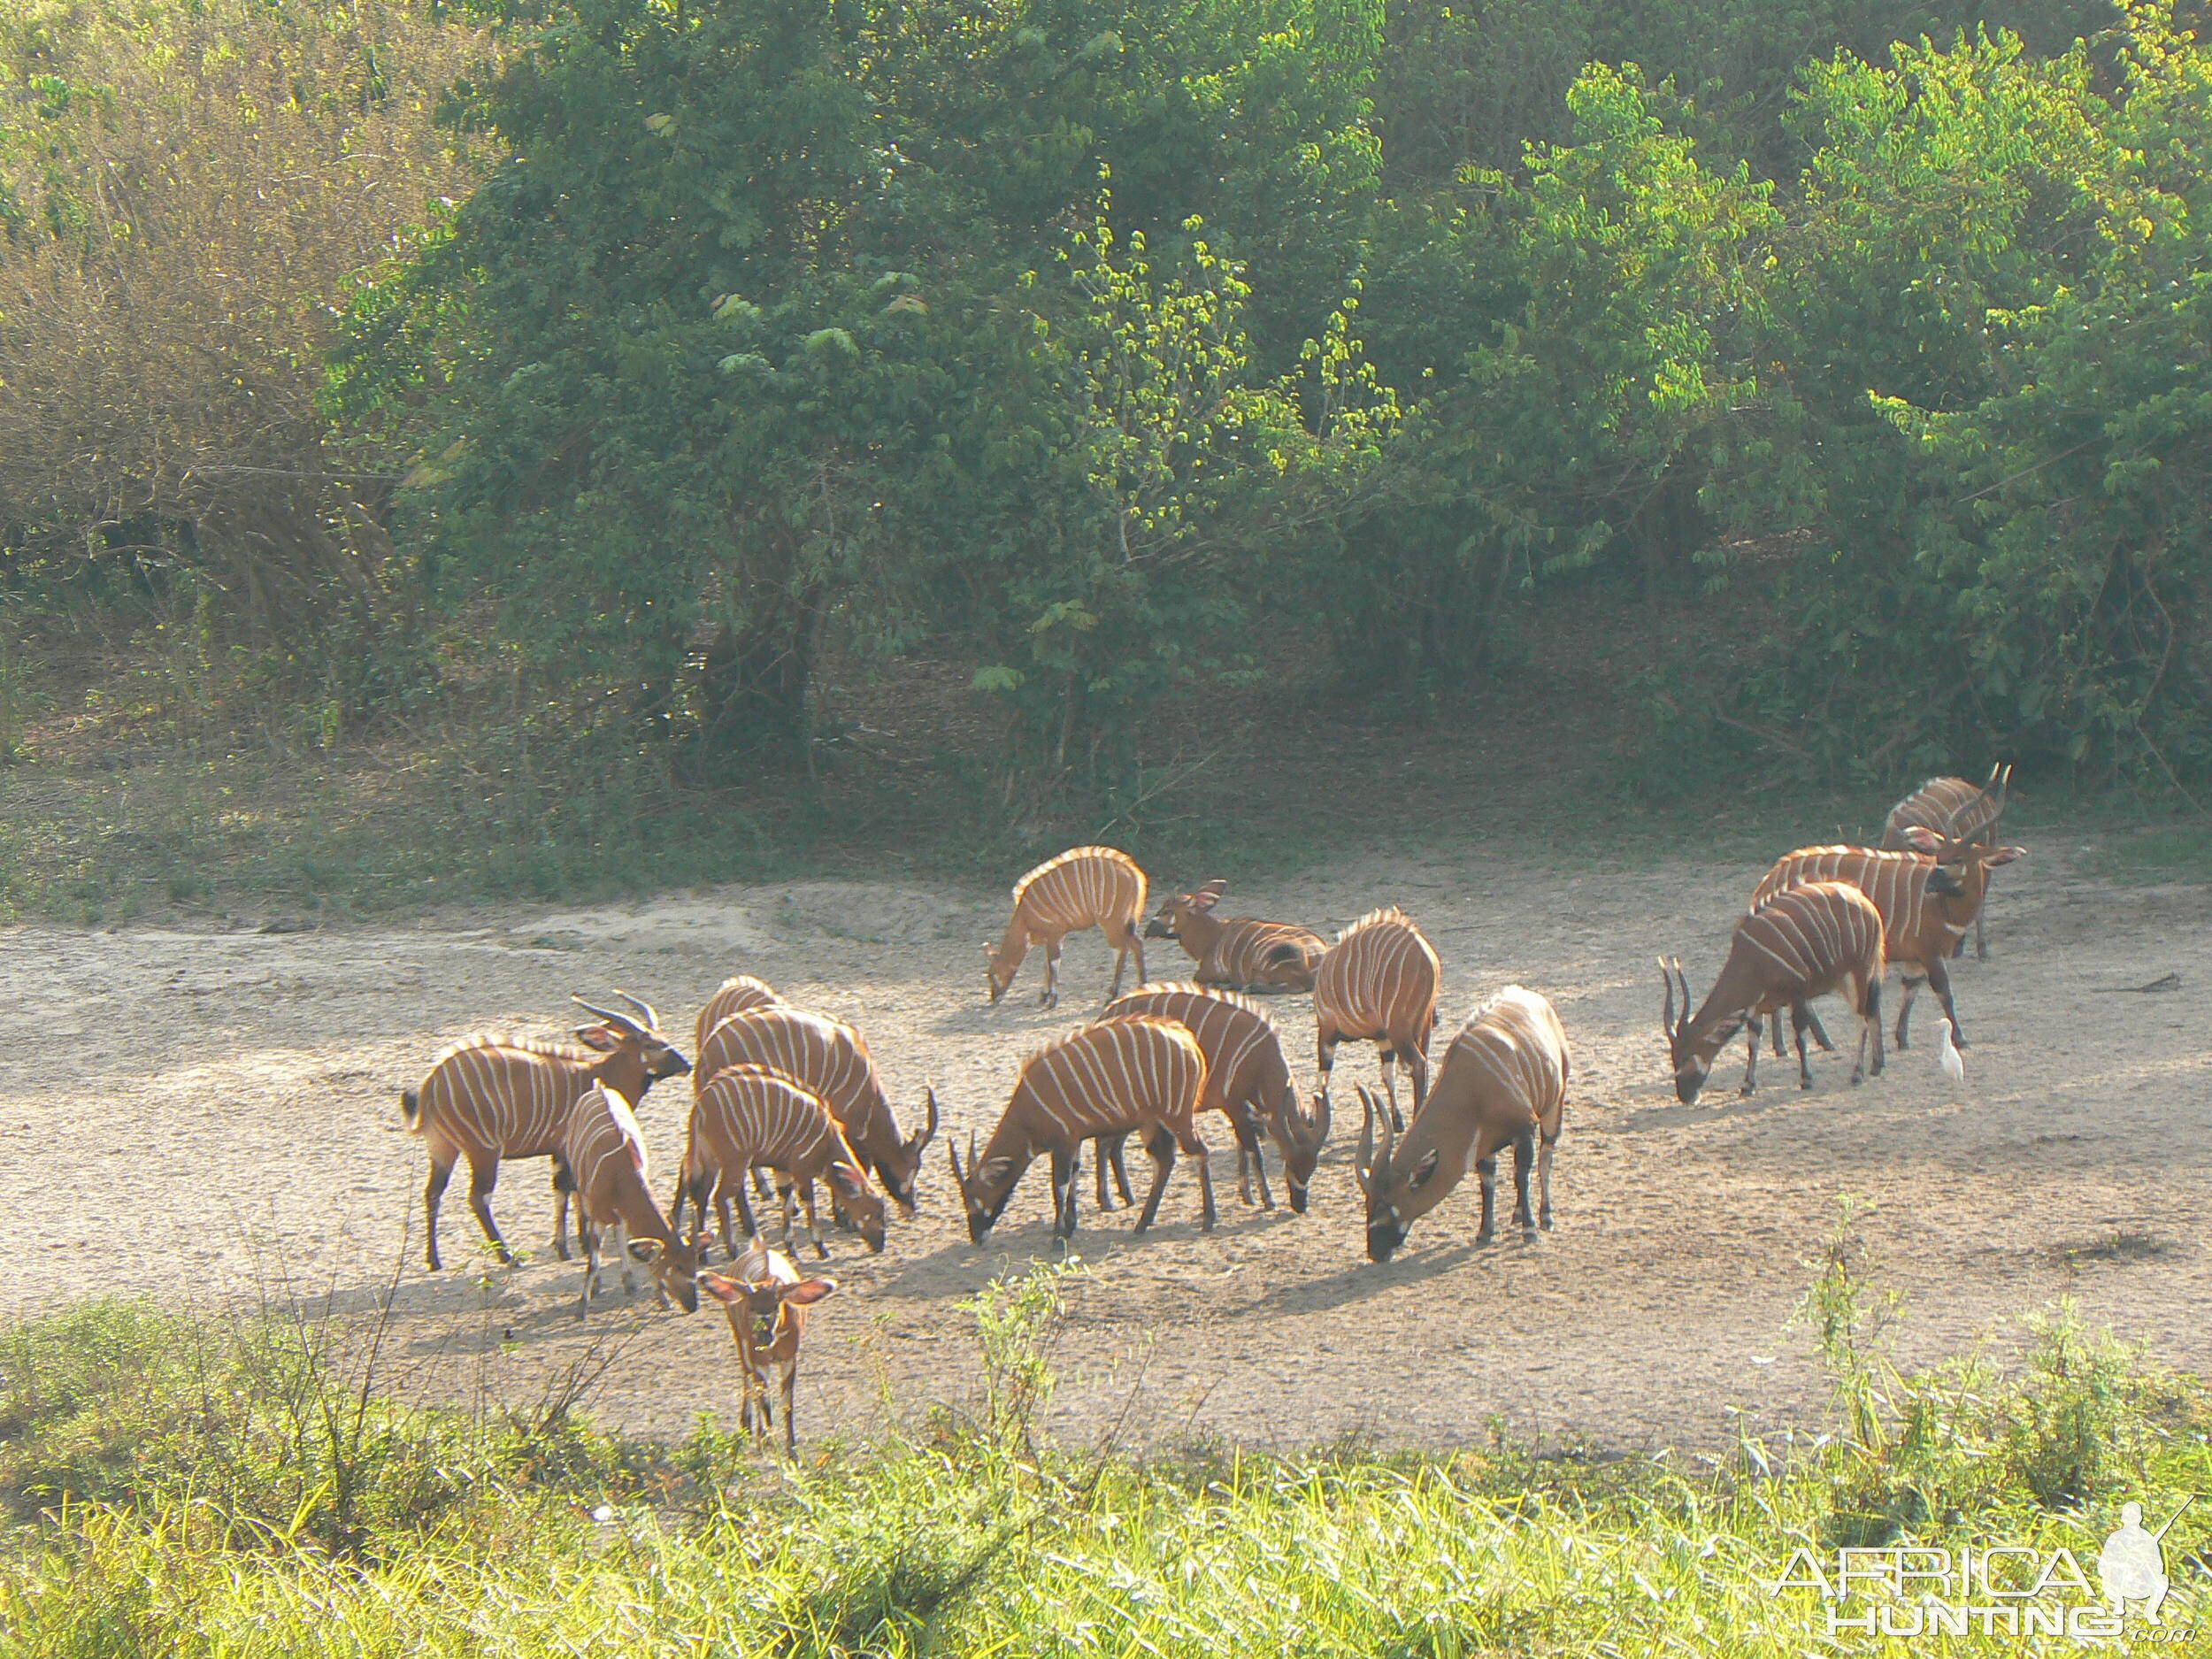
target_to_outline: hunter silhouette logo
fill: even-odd
[[[2171,1585],[2165,1570],[2161,1540],[2195,1501],[2193,1493],[2155,1533],[2144,1529],[2141,1505],[2131,1501],[2122,1506],[2121,1525],[2108,1536],[2100,1553],[2098,1565],[2100,1582],[2108,1606],[2115,1614],[2125,1615],[2128,1602],[2143,1601],[2145,1616],[2156,1622]]]

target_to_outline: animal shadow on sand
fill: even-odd
[[[457,1310],[443,1318],[433,1319],[406,1344],[410,1352],[425,1355],[486,1354],[526,1349],[535,1344],[583,1337],[595,1342],[627,1341],[657,1320],[687,1318],[679,1308],[660,1308],[650,1287],[641,1287],[636,1294],[605,1293],[595,1299],[589,1318],[580,1321],[575,1317],[576,1299],[572,1289],[559,1295]]]
[[[1254,1298],[1238,1311],[1293,1315],[1332,1310],[1392,1287],[1425,1282],[1477,1259],[1500,1259],[1535,1248],[1502,1235],[1490,1246],[1477,1247],[1471,1240],[1441,1241],[1427,1249],[1403,1253],[1386,1264],[1360,1261],[1322,1279],[1281,1285]]]
[[[972,1003],[951,1007],[929,1022],[929,1030],[942,1036],[1008,1033],[1041,1041],[1070,1032],[1100,1018],[1109,1002],[1105,997],[1080,995],[1064,991],[1058,1005],[1048,1009],[1040,1006],[1033,993],[1024,997],[1011,992],[1000,1004],[991,1006],[979,992]],[[1135,987],[1125,984],[1125,992]]]
[[[871,1296],[925,1299],[975,1294],[995,1279],[1016,1279],[1037,1266],[1074,1258],[1094,1266],[1148,1251],[1213,1237],[1237,1225],[1225,1210],[1212,1236],[1202,1233],[1194,1218],[1162,1218],[1142,1237],[1134,1236],[1126,1222],[1118,1226],[1117,1218],[1134,1211],[1116,1210],[1102,1224],[1084,1226],[1064,1247],[1050,1234],[1048,1220],[1042,1218],[995,1229],[987,1243],[979,1247],[962,1240],[949,1240],[926,1254],[900,1258],[893,1271],[868,1286]],[[1263,1225],[1257,1211],[1248,1225]]]
[[[641,1270],[636,1292],[622,1293],[618,1266],[603,1271],[601,1294],[594,1300],[588,1322],[575,1319],[583,1266],[562,1263],[549,1252],[544,1263],[429,1273],[412,1270],[396,1279],[388,1277],[281,1298],[283,1316],[304,1324],[367,1327],[388,1323],[402,1338],[403,1350],[417,1354],[486,1351],[543,1337],[567,1335],[622,1317],[650,1316],[660,1312],[649,1278]],[[557,1271],[532,1271],[548,1264]]]
[[[1731,1088],[1718,1104],[1706,1105],[1701,1101],[1713,1098],[1709,1090],[1697,1105],[1686,1106],[1663,1096],[1658,1102],[1627,1113],[1620,1121],[1619,1130],[1628,1133],[1706,1125],[1753,1118],[1793,1102],[1817,1101],[1824,1110],[1846,1111],[1885,1104],[1880,1088],[1863,1084],[1855,1088],[1845,1080],[1825,1081],[1816,1073],[1812,1090],[1799,1089],[1793,1077],[1786,1084],[1766,1084],[1747,1097]]]
[[[293,1310],[306,1319],[353,1318],[385,1311],[396,1319],[451,1315],[506,1306],[518,1308],[526,1294],[515,1270],[494,1266],[482,1271],[449,1271],[433,1274],[414,1271],[396,1280],[388,1277],[291,1298]]]

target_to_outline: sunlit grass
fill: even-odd
[[[1809,1590],[1774,1590],[1795,1547],[1977,1541],[2093,1554],[2128,1498],[2162,1518],[2212,1482],[2206,1390],[2056,1313],[2016,1375],[1974,1358],[1907,1377],[1880,1358],[1881,1301],[1856,1275],[1840,1232],[1806,1302],[1837,1387],[1837,1426],[1703,1458],[1542,1456],[1508,1443],[1443,1456],[1345,1448],[1286,1458],[1214,1448],[1154,1462],[1036,1445],[1028,1415],[1051,1387],[1037,1363],[1060,1304],[1047,1272],[978,1300],[987,1412],[780,1462],[708,1426],[676,1447],[618,1440],[558,1417],[402,1407],[379,1398],[360,1346],[300,1319],[180,1320],[128,1303],[95,1303],[0,1337],[0,1496],[19,1520],[0,1568],[0,1655],[54,1656],[371,1655],[1317,1655],[1967,1654],[2078,1651],[2070,1642],[2000,1634],[1834,1640]],[[2196,1619],[2212,1516],[2183,1522],[2168,1542],[2177,1622]]]

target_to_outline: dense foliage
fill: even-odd
[[[1388,425],[1389,398],[1362,377],[1340,311],[1350,235],[1376,175],[1354,76],[1327,67],[1375,50],[1358,12],[1294,25],[1255,8],[840,6],[800,12],[770,0],[676,12],[646,0],[589,0],[480,95],[471,112],[515,152],[419,268],[367,296],[349,394],[381,404],[390,365],[445,388],[431,411],[451,460],[419,499],[418,532],[453,581],[499,593],[542,672],[619,687],[622,718],[665,730],[697,776],[762,755],[790,759],[809,742],[810,680],[823,643],[883,655],[956,626],[981,655],[978,687],[1009,698],[1027,769],[1048,781],[1110,778],[1127,723],[1166,687],[1250,656],[1250,578],[1276,539],[1352,496]],[[1218,233],[1284,273],[1267,306],[1210,240]]]
[[[549,722],[687,787],[819,764],[841,735],[820,719],[823,664],[864,677],[918,651],[954,658],[1006,733],[995,802],[1017,823],[1125,797],[1142,771],[1148,713],[1172,695],[1273,679],[1439,708],[1512,666],[1515,611],[1532,593],[1633,594],[1654,634],[1629,699],[1652,717],[1630,777],[1657,790],[1755,765],[1880,786],[1993,754],[2188,791],[2212,766],[2203,319],[2212,60],[2162,0],[2126,6],[1654,0],[1455,9],[1421,0],[990,0],[989,4],[509,0],[480,9],[501,52],[452,85],[446,152],[422,149],[419,88],[459,68],[425,46],[396,73],[392,11],[149,4],[96,78],[82,63],[106,35],[59,8],[0,41],[3,331],[12,359],[71,366],[2,383],[0,518],[19,595],[139,546],[212,583],[232,619],[347,660],[348,710],[501,683],[511,723]],[[212,390],[189,340],[208,283],[130,277],[130,261],[172,258],[214,168],[139,169],[127,231],[99,219],[88,167],[181,119],[178,153],[237,144],[223,111],[265,103],[287,119],[248,127],[331,147],[315,178],[368,168],[370,127],[407,119],[347,241],[243,280],[264,317],[317,322],[231,336]],[[248,519],[214,482],[254,472],[239,408],[282,419],[288,520]],[[162,385],[127,442],[88,434],[92,357]],[[130,314],[179,333],[174,365],[91,344],[86,317]],[[355,488],[342,455],[413,458],[397,491]],[[291,101],[227,63],[254,29]],[[448,215],[434,162],[482,176]],[[295,191],[286,224],[340,211]],[[376,625],[328,628],[333,595]],[[407,40],[458,39],[426,13]]]

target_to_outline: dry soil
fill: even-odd
[[[2212,1370],[2206,1234],[2212,1178],[2206,1084],[2212,894],[2194,886],[2117,888],[2076,872],[2077,847],[2054,837],[2000,876],[1990,910],[1993,960],[1958,967],[1969,1079],[1954,1087],[1924,1041],[1863,1087],[1847,1087],[1848,1056],[1817,1058],[1810,1093],[1770,1061],[1758,1094],[1739,1099],[1740,1048],[1696,1108],[1676,1103],[1663,1064],[1655,952],[1679,952],[1701,991],[1760,867],[1747,864],[1563,869],[1479,849],[1453,859],[1375,858],[1232,894],[1231,910],[1336,926],[1376,903],[1400,902],[1425,925],[1446,964],[1445,1037],[1489,992],[1517,980],[1553,997],[1574,1043],[1575,1074],[1555,1183],[1556,1231],[1476,1250],[1471,1182],[1419,1226],[1395,1263],[1368,1264],[1345,1134],[1329,1150],[1308,1217],[1240,1209],[1226,1127],[1210,1129],[1225,1213],[1212,1235],[1197,1232],[1195,1185],[1179,1172],[1152,1235],[1133,1240],[1127,1215],[1086,1215],[1051,1424],[1065,1438],[1211,1436],[1284,1448],[1352,1434],[1440,1447],[1512,1431],[1610,1448],[1713,1448],[1737,1430],[1820,1419],[1821,1379],[1791,1313],[1843,1194],[1865,1197],[1859,1233],[1883,1278],[1909,1298],[1895,1337],[1903,1359],[2020,1339],[2020,1316],[2067,1295],[2167,1363]],[[385,1380],[427,1397],[531,1402],[586,1374],[602,1421],[669,1434],[733,1405],[733,1356],[724,1322],[611,1299],[580,1325],[572,1315],[580,1269],[551,1257],[545,1164],[510,1165],[495,1200],[505,1230],[535,1258],[510,1271],[483,1257],[457,1179],[442,1222],[449,1271],[420,1267],[421,1146],[401,1132],[395,1101],[446,1042],[481,1029],[560,1033],[569,992],[634,991],[682,1033],[719,979],[742,970],[864,1029],[909,1121],[932,1079],[954,1134],[989,1127],[1028,1048],[1096,1008],[1111,961],[1095,933],[1069,943],[1060,1010],[1038,1011],[1039,956],[1002,1007],[986,1007],[979,943],[1003,922],[1002,891],[818,882],[672,896],[625,909],[439,915],[411,925],[292,933],[19,929],[0,934],[10,1074],[0,1090],[0,1204],[15,1246],[0,1274],[0,1310],[24,1314],[101,1292],[231,1307],[272,1302],[357,1319],[390,1292]],[[878,1258],[833,1238],[839,1296],[818,1310],[800,1388],[803,1432],[856,1431],[977,1392],[973,1324],[956,1305],[988,1279],[1050,1251],[1043,1171],[1032,1171],[987,1248],[971,1248],[935,1148],[920,1216]],[[688,1086],[655,1091],[641,1110],[662,1188],[680,1154]],[[1307,1000],[1271,1002],[1302,1077],[1313,1068]],[[1372,1049],[1345,1049],[1338,1089],[1374,1076]],[[1188,971],[1172,941],[1153,943],[1153,978]],[[2176,992],[2118,994],[2173,971]]]

